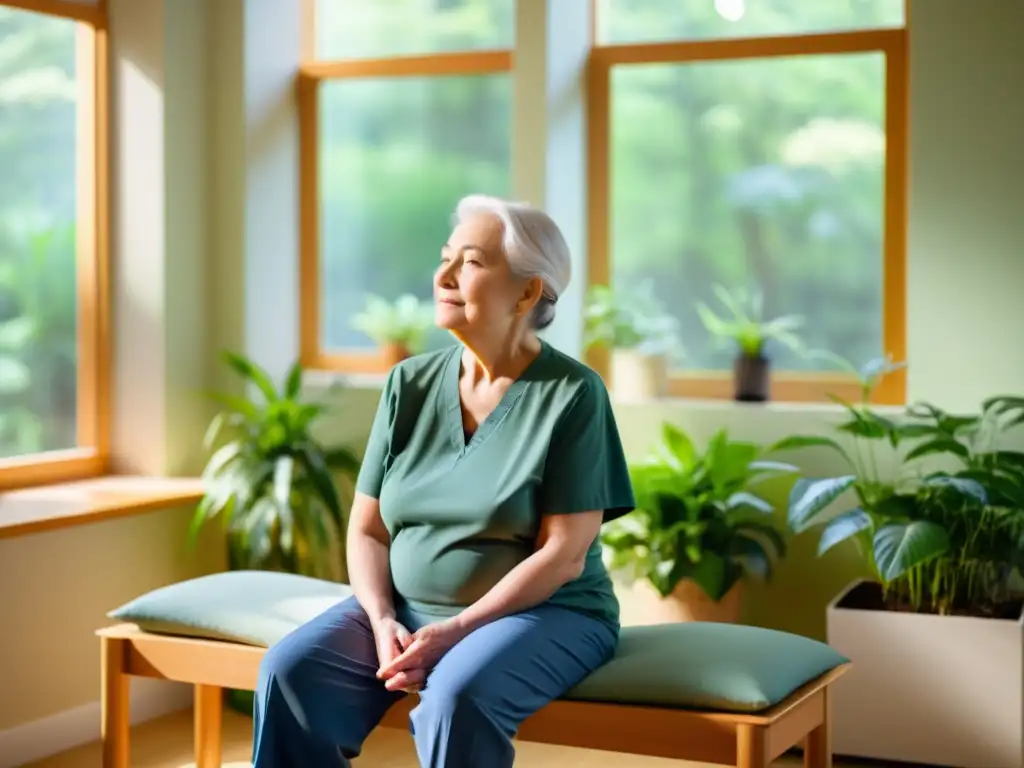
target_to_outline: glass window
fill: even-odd
[[[598,39],[600,43],[616,44],[681,40],[703,40],[832,32],[899,27],[904,25],[904,0],[597,0]]]
[[[440,259],[440,250],[449,233],[455,204],[465,194],[476,192],[505,196],[509,195],[511,86],[508,74],[445,77],[402,77],[332,80],[321,84],[321,117],[319,146],[321,297],[322,345],[326,351],[374,349],[373,341],[351,327],[351,317],[363,309],[367,292],[393,300],[407,292],[431,301],[433,273]],[[445,343],[448,337],[439,330],[433,344]]]
[[[885,59],[882,53],[871,53],[619,66],[611,72],[611,262],[613,283],[631,289],[648,282],[664,305],[678,318],[688,370],[725,370],[731,367],[734,350],[716,346],[695,309],[701,300],[722,315],[713,287],[762,291],[765,316],[799,314],[806,320],[800,335],[808,348],[829,350],[859,364],[882,355]],[[777,370],[834,369],[834,364],[777,349],[772,351]]]
[[[510,49],[514,39],[514,0],[317,0],[315,8],[316,40],[316,55],[320,59],[371,58],[464,51]]]
[[[0,459],[75,447],[79,443],[76,429],[78,348],[77,341],[76,220],[78,200],[77,159],[79,88],[76,78],[77,24],[72,21],[0,6],[0,266]]]

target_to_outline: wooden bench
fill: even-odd
[[[733,714],[563,700],[555,701],[523,723],[517,738],[526,741],[736,766],[740,768],[767,768],[776,757],[803,743],[805,768],[830,768],[829,711],[829,687],[849,666],[843,665],[808,683],[772,709],[758,714]],[[194,684],[194,743],[197,768],[217,768],[221,765],[223,689],[254,690],[265,647],[148,633],[129,623],[100,629],[102,673],[102,740],[103,768],[130,768],[129,680],[132,675]],[[403,728],[416,698],[410,695],[390,710],[382,725]]]

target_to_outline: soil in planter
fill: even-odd
[[[917,610],[897,593],[885,597],[881,583],[864,582],[860,584],[845,595],[836,607],[854,610],[907,612],[937,614],[937,611],[925,609]],[[1017,620],[1024,609],[1024,601],[1018,599],[1003,602],[980,609],[973,610],[955,609],[944,614],[982,618]]]

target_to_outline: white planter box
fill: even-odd
[[[844,601],[862,582],[855,582],[834,600],[827,608],[827,638],[830,645],[853,661],[852,670],[833,685],[830,700],[834,754],[968,768],[1020,768],[1024,762],[1024,708],[1021,701],[1024,694],[1024,624],[1020,621],[863,610],[843,607]]]

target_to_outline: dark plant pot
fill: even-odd
[[[770,360],[765,356],[752,357],[745,355],[739,355],[734,362],[734,378],[735,400],[742,402],[764,402],[770,400]]]

